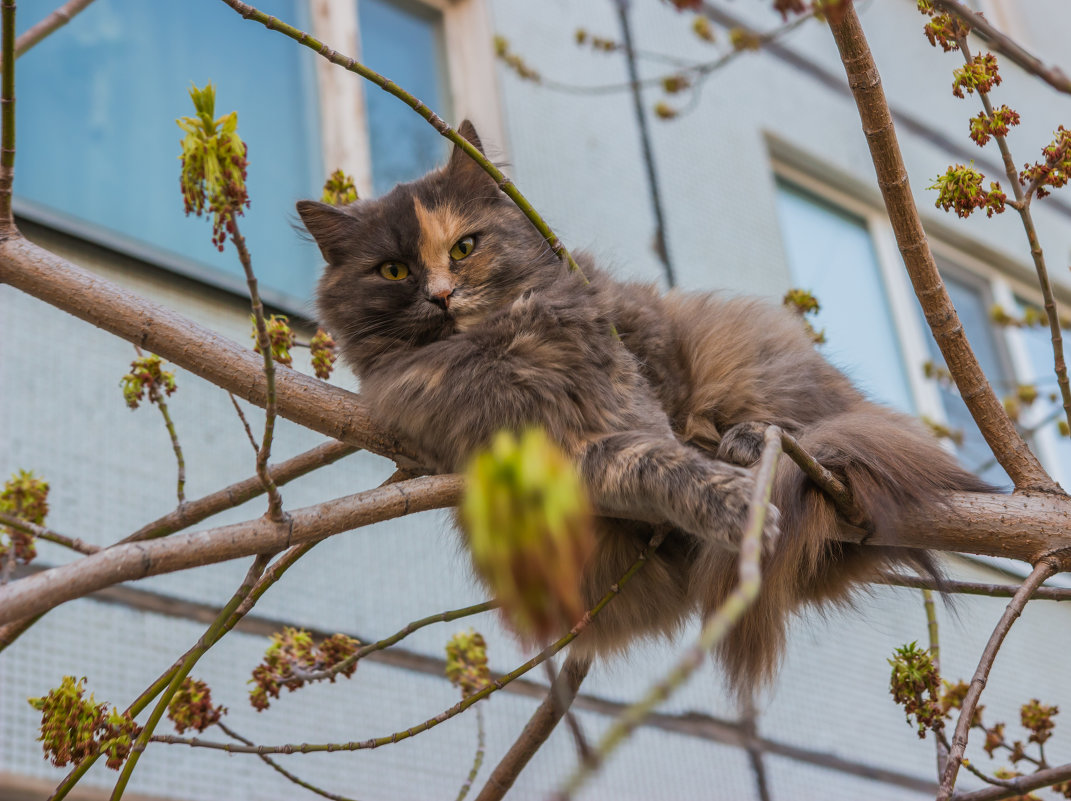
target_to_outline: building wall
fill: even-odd
[[[711,76],[694,111],[668,123],[651,122],[672,251],[682,288],[755,293],[777,300],[793,280],[777,210],[777,175],[879,210],[870,161],[850,97],[820,76],[841,72],[829,34],[819,25],[807,24],[782,44],[812,65],[807,72],[773,53],[745,54]],[[264,633],[275,621],[378,639],[425,615],[483,600],[443,514],[428,513],[340,535],[318,546],[257,604],[257,625],[226,637],[194,670],[229,708],[229,725],[260,743],[361,740],[412,726],[455,703],[458,694],[438,672],[448,636],[471,621],[426,628],[406,640],[397,659],[364,662],[352,680],[290,694],[259,715],[245,703],[246,680],[267,643]],[[51,481],[51,527],[105,545],[174,506],[174,466],[165,431],[154,409],[126,410],[117,384],[133,354],[132,347],[8,287],[0,287],[0,471],[31,468]],[[759,701],[758,733],[768,742],[764,760],[773,799],[926,798],[917,786],[934,776],[933,746],[917,739],[887,695],[888,657],[896,645],[927,637],[921,601],[916,591],[877,589],[851,609],[800,620],[777,682]],[[46,692],[65,674],[85,675],[97,699],[125,705],[204,631],[190,603],[221,606],[247,567],[234,563],[148,579],[135,587],[163,598],[171,613],[144,612],[136,598],[76,601],[50,613],[0,659],[0,798],[41,798],[65,773],[45,763],[35,740],[38,717],[23,699]],[[519,185],[572,248],[589,250],[620,275],[658,282],[662,271],[651,249],[653,228],[630,98],[624,93],[570,96],[527,83],[499,65],[495,71],[504,137],[496,144]],[[960,221],[934,209],[927,184],[951,162],[993,160],[964,135],[975,104],[946,98],[955,57],[928,48],[912,2],[864,3],[861,14],[894,108],[901,115],[900,138],[916,197],[931,234],[968,267],[982,264],[1018,290],[1031,271],[1022,234],[1013,217]],[[583,798],[757,798],[747,752],[718,740],[738,716],[713,665],[706,665],[607,765]],[[475,717],[467,713],[406,742],[368,752],[287,757],[282,764],[329,790],[366,801],[450,796],[468,773],[475,745]],[[572,43],[575,28],[615,38],[619,31],[611,2],[492,0],[489,25],[548,78],[593,84],[625,81],[621,56],[584,52]],[[26,221],[26,234],[69,259],[237,340],[249,342],[248,308],[241,298],[134,258]],[[986,715],[1016,724],[1018,705],[1034,696],[1069,709],[1071,698],[1058,658],[1071,644],[1068,611],[1062,604],[1033,603],[1009,636],[985,693]],[[153,746],[134,775],[131,792],[167,799],[285,799],[300,795],[255,758]],[[179,391],[169,403],[186,452],[190,498],[252,474],[253,457],[226,393],[178,370]],[[617,711],[667,671],[694,630],[674,642],[640,645],[623,661],[597,667],[585,685],[577,716],[590,738],[598,737]],[[1058,123],[1071,120],[1071,102],[1008,65],[1001,91],[1025,116],[1012,141],[1019,161],[1031,158]],[[970,598],[940,609],[943,666],[949,678],[968,677],[1004,603]],[[359,453],[282,489],[287,506],[301,506],[374,486],[392,472],[387,460]],[[712,50],[689,35],[687,19],[656,3],[632,3],[638,48],[707,59]],[[535,670],[532,683],[485,701],[488,746],[482,780],[536,706],[542,673]],[[524,772],[511,798],[541,798],[553,791],[577,760],[568,734],[562,729]],[[1071,291],[1062,266],[1071,250],[1070,207],[1057,196],[1034,206],[1037,224],[1061,292]],[[487,636],[493,669],[507,672],[525,657],[490,614],[470,622]],[[1052,58],[1052,19],[1071,22],[1066,8],[1054,1],[1021,19],[1027,36]],[[319,437],[283,422],[274,452],[280,460],[315,445]],[[715,7],[768,30],[778,23],[762,4],[719,3]],[[956,559],[949,566],[958,577],[1005,580],[998,566]],[[213,519],[212,524],[250,519],[264,511],[260,499]],[[1071,740],[1059,727],[1048,749],[1053,761],[1067,761]],[[82,784],[109,789],[116,776],[98,766]],[[40,562],[55,565],[70,559],[61,549],[40,543]],[[255,430],[262,416],[246,409]]]

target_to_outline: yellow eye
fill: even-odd
[[[385,278],[389,280],[396,281],[401,280],[407,277],[409,273],[409,269],[404,263],[393,261],[389,261],[382,264],[379,269],[380,274]]]
[[[472,253],[475,248],[475,239],[471,236],[466,236],[453,245],[450,251],[450,256],[454,261],[458,261],[462,260]]]

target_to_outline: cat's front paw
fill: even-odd
[[[691,531],[702,538],[716,541],[725,548],[735,551],[739,549],[748,525],[751,509],[751,501],[755,488],[755,475],[753,471],[721,462],[708,478],[701,490],[703,496],[700,502],[701,509],[697,526]],[[779,534],[780,511],[770,503],[765,516],[762,532],[762,545],[764,553],[772,552]]]
[[[738,466],[749,467],[757,463],[761,456],[764,445],[764,437],[768,424],[760,422],[744,422],[732,426],[722,436],[715,454],[715,458]]]

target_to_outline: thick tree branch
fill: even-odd
[[[301,543],[315,541],[340,532],[411,513],[455,505],[460,497],[463,479],[455,475],[418,478],[371,490],[291,512],[289,522],[277,523],[265,518],[209,530],[176,535],[151,542],[139,542],[116,546],[75,562],[30,576],[0,588],[0,624],[41,613],[61,603],[115,583],[256,554],[273,552]]]
[[[988,641],[966,694],[962,702],[945,769],[936,801],[946,801],[952,794],[959,768],[963,759],[970,729],[980,696],[987,682],[988,676],[1000,648],[1013,623],[1021,614],[1026,604],[1039,586],[1058,570],[1058,565],[1050,560],[1040,560],[1030,575],[1010,602]]]
[[[840,6],[841,12],[828,19],[857,106],[891,224],[908,273],[931,330],[964,401],[990,448],[1017,488],[1056,493],[1063,492],[1046,473],[1015,428],[978,364],[937,268],[916,208],[878,71],[852,3],[848,1]]]
[[[455,505],[461,494],[461,479],[456,474],[413,479],[394,487],[383,487],[292,512],[292,525],[278,524],[262,519],[145,542],[115,546],[78,561],[24,578],[0,588],[0,624],[37,614],[66,601],[116,583],[238,558],[300,542],[318,540],[336,533],[405,514]],[[905,516],[903,528],[896,532],[869,533],[859,529],[844,529],[845,540],[873,545],[892,545],[1006,557],[1034,563],[1043,557],[1071,561],[1071,505],[1064,497],[1041,493],[1018,493],[1011,495],[955,493],[939,508],[914,511]]]
[[[183,316],[90,273],[16,235],[0,242],[0,280],[79,318],[134,343],[263,408],[267,395],[260,355]],[[395,460],[417,461],[396,438],[386,435],[374,424],[368,410],[358,396],[293,370],[284,370],[276,375],[279,415],[326,435]]]
[[[941,10],[952,14],[967,23],[975,34],[979,35],[986,43],[988,47],[1005,56],[1019,67],[1043,80],[1057,90],[1071,94],[1071,81],[1059,67],[1049,67],[989,23],[984,16],[968,8],[955,0],[933,0],[935,6]]]

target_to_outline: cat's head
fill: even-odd
[[[327,265],[317,287],[317,303],[321,318],[343,345],[354,365],[401,346],[420,346],[471,326],[508,304],[536,282],[541,270],[557,262],[540,236],[489,175],[456,146],[447,165],[413,182],[399,185],[382,197],[339,207],[312,201],[300,201],[296,208],[305,226],[318,245]],[[458,131],[483,152],[473,126],[466,120]]]

